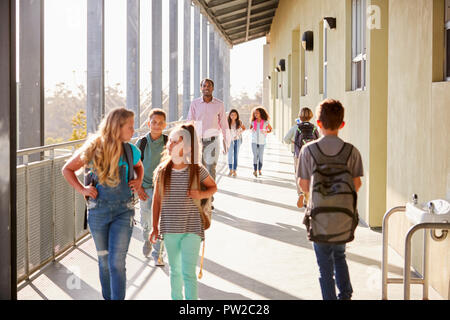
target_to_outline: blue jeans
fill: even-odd
[[[231,170],[235,170],[237,169],[238,161],[238,156],[241,143],[241,140],[239,139],[235,140],[234,139],[231,143],[230,148],[228,152],[228,159],[229,169]]]
[[[197,260],[198,262],[201,239],[197,234],[189,233],[180,234],[170,233],[166,233],[164,236],[164,242],[166,247],[170,268],[171,296],[173,300],[183,300],[183,283],[184,285],[185,298],[188,300],[198,300],[198,288],[196,272]]]
[[[252,143],[253,161],[254,171],[263,169],[262,168],[263,162],[264,147],[266,146],[264,144],[260,144]]]
[[[140,212],[141,218],[140,222],[143,230],[143,237],[144,241],[147,241],[151,232],[152,228],[152,206],[153,188],[143,189],[149,197],[146,201],[140,200]],[[158,257],[161,244],[161,241],[158,239],[156,243],[153,246],[152,254],[151,254],[154,259],[157,259]]]
[[[353,292],[350,280],[349,272],[345,257],[346,244],[339,245],[323,244],[314,242],[313,245],[319,267],[320,275],[319,281],[321,288],[322,296],[324,300],[347,300],[351,298]],[[335,284],[339,290],[339,295],[336,297],[336,289]],[[335,282],[334,275],[336,279]]]
[[[96,205],[88,210],[88,224],[97,250],[99,269],[99,273],[102,290],[102,295],[105,300],[121,300],[125,299],[126,289],[126,272],[125,263],[133,228],[134,216],[134,208],[131,197],[131,191],[126,182],[124,165],[119,170],[121,181],[118,187],[113,188],[101,185],[97,185],[98,194],[97,198],[94,202]]]

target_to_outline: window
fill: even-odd
[[[445,77],[447,81],[450,81],[450,0],[446,0],[445,5],[445,65],[446,63],[445,70]]]
[[[352,0],[352,90],[365,90],[366,84],[366,13],[366,0]]]

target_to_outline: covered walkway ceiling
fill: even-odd
[[[248,41],[262,37],[269,33],[271,24],[277,8],[279,0],[193,0],[204,12],[209,19],[217,28],[228,44],[232,46]]]

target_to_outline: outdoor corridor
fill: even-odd
[[[305,228],[302,222],[304,212],[296,207],[296,189],[294,179],[293,158],[287,145],[280,144],[273,135],[269,136],[264,156],[264,164],[261,177],[253,178],[252,157],[249,134],[247,130],[240,152],[237,177],[228,177],[228,168],[226,157],[222,155],[217,170],[218,191],[215,196],[212,226],[206,233],[206,242],[203,277],[199,282],[199,299],[204,300],[245,300],[249,299],[292,300],[322,300],[318,277],[318,269],[311,243],[307,240]],[[18,285],[18,300],[44,299],[102,300],[98,273],[97,256],[92,238],[88,236],[75,247],[46,267],[33,275],[29,281]],[[362,221],[356,232],[355,240],[347,245],[347,258],[354,292],[353,300],[381,300],[381,272],[382,238],[381,231],[372,231]],[[165,257],[166,267],[155,267],[153,260],[142,255],[143,240],[140,224],[139,210],[136,210],[135,225],[127,259],[127,300],[170,300],[169,266]],[[397,253],[389,249],[390,276],[402,277],[403,260]],[[397,284],[388,286],[389,299],[403,299],[403,286]],[[422,287],[418,285],[411,285],[411,299],[421,299]],[[443,299],[430,287],[430,299],[435,300]]]

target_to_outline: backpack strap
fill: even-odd
[[[351,154],[354,146],[348,143],[345,143],[337,155],[329,156],[324,154],[318,145],[318,143],[313,143],[308,146],[312,157],[313,157],[315,163],[319,165],[322,164],[333,163],[342,164],[346,165]]]
[[[139,148],[141,152],[141,161],[145,160],[144,159],[144,151],[148,142],[146,135],[139,140]],[[165,147],[168,141],[168,135],[163,134],[163,138],[164,146]]]
[[[127,161],[128,167],[128,181],[130,181],[134,179],[134,173],[133,154],[132,149],[130,144],[128,143],[123,143],[124,155],[126,163]]]
[[[140,141],[139,146],[139,147],[141,154],[141,161],[143,161],[144,157],[144,151],[146,147],[147,143],[147,139],[145,135],[144,137],[143,137],[138,141]]]

